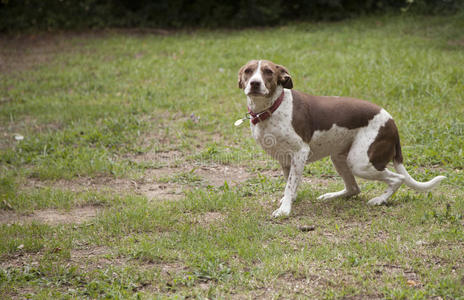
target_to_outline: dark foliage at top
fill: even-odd
[[[193,27],[235,27],[279,25],[285,22],[299,20],[338,20],[359,15],[375,13],[407,11],[424,14],[432,14],[453,13],[462,9],[464,0],[371,0],[364,1],[346,0],[238,0],[215,1],[211,0],[158,0],[152,1],[104,0],[0,0],[0,31],[67,29],[100,28],[107,27],[155,27],[170,28]]]

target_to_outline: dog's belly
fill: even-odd
[[[310,149],[310,154],[308,158],[308,162],[316,161],[330,155],[343,153],[348,151],[359,129],[349,129],[342,127],[340,127],[334,124],[329,130],[315,131],[309,143]]]

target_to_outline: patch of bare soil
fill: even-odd
[[[41,259],[42,255],[41,253],[18,253],[13,256],[8,257],[8,259],[4,260],[0,260],[0,268],[6,269],[11,268],[20,268],[26,266],[35,266],[39,264],[39,260]]]
[[[249,172],[244,167],[229,165],[223,165],[211,163],[207,165],[201,164],[184,163],[183,165],[173,168],[162,168],[147,170],[144,177],[153,178],[155,181],[160,178],[167,179],[170,177],[174,177],[183,173],[191,173],[202,179],[202,184],[217,187],[223,186],[227,182],[228,186],[235,186],[257,176],[256,173]],[[280,176],[280,172],[270,171],[266,171],[261,174],[272,177],[276,177]]]
[[[106,37],[115,34],[119,34],[143,37],[149,35],[161,35],[163,36],[170,35],[175,32],[170,30],[146,28],[138,28],[136,29],[109,29],[85,31],[68,31],[46,32],[31,34],[22,34],[16,35],[0,34],[0,73],[12,73],[18,71],[24,71],[39,65],[53,61],[57,54],[72,51],[83,51],[83,46],[86,42],[76,42],[72,39],[80,37],[82,41]],[[138,53],[133,56],[137,59],[144,55],[142,53]]]
[[[175,275],[175,274],[186,270],[188,268],[182,264],[178,262],[162,262],[164,263],[159,263],[153,264],[154,267],[162,273],[169,275]]]
[[[151,273],[152,272],[159,274],[162,279],[151,282],[147,282],[137,287],[137,291],[143,291],[149,294],[154,294],[161,293],[169,295],[171,291],[172,281],[182,276],[187,273],[189,269],[184,265],[179,262],[156,262],[139,266],[137,267],[149,269]]]
[[[244,168],[235,166],[214,164],[205,165],[185,164],[175,167],[165,167],[154,169],[150,169],[146,171],[143,179],[137,182],[135,186],[137,191],[151,199],[158,198],[176,198],[176,196],[182,196],[184,190],[191,188],[188,182],[184,183],[178,181],[174,177],[190,172],[198,177],[202,180],[200,184],[205,185],[210,185],[216,187],[222,186],[226,181],[229,186],[234,186],[243,182],[255,176]]]
[[[88,270],[95,269],[102,269],[108,266],[123,266],[129,263],[129,259],[125,257],[115,257],[110,248],[102,246],[90,246],[71,250],[70,254],[71,254],[70,262],[79,265],[80,268]]]
[[[138,186],[136,191],[137,193],[146,196],[150,200],[178,200],[182,198],[184,194],[183,193],[183,189],[177,185],[169,183],[163,183],[159,184],[156,183],[152,184],[142,184]]]
[[[272,298],[277,294],[293,295],[288,298],[302,298],[316,299],[321,298],[321,291],[330,284],[331,279],[334,277],[334,273],[330,270],[324,270],[314,267],[314,269],[304,271],[296,273],[292,272],[286,272],[268,283],[265,287],[247,293],[247,295],[239,298],[268,299]]]
[[[72,180],[60,180],[52,182],[46,181],[41,181],[30,179],[25,185],[26,187],[33,188],[50,187],[50,186],[75,192],[95,191],[116,193],[121,195],[133,193],[133,194],[144,195],[151,200],[156,199],[175,200],[180,199],[183,195],[182,187],[178,185],[170,183],[158,182],[152,179],[147,178],[143,178],[137,181],[128,179],[105,177],[88,178],[84,177],[80,177]],[[163,174],[169,174],[175,171],[168,169],[157,169]]]
[[[149,152],[139,155],[133,157],[132,160],[137,163],[148,162],[156,162],[168,167],[173,167],[177,166],[178,162],[183,158],[183,153],[180,151],[174,150],[170,150],[172,151]]]
[[[389,264],[385,264],[383,265],[379,265],[375,271],[375,274],[380,277],[384,275],[385,274],[389,276],[395,275],[399,275],[403,276],[406,282],[405,282],[408,286],[413,287],[418,287],[422,286],[421,280],[420,277],[413,269],[405,267],[394,265]]]
[[[111,254],[110,249],[109,249],[105,247],[101,246],[99,247],[87,247],[76,249],[71,250],[71,260],[74,261],[78,262],[84,259],[88,258],[99,257],[104,255]]]
[[[93,178],[82,177],[71,180],[60,180],[52,182],[30,179],[24,184],[26,188],[54,187],[75,192],[90,191],[99,191],[123,194],[133,194],[144,195],[150,200],[178,200],[183,197],[185,191],[201,186],[211,185],[218,188],[226,183],[230,186],[235,186],[261,174],[273,178],[282,178],[282,170],[271,170],[251,172],[242,166],[226,165],[211,163],[203,164],[195,162],[185,161],[185,153],[177,150],[170,150],[166,151],[149,151],[139,155],[135,154],[124,157],[137,163],[147,163],[155,165],[146,169],[142,178],[135,180],[124,178],[101,177]],[[166,139],[167,145],[172,142],[165,134],[164,130],[158,130],[143,139],[142,143],[149,147],[154,139],[161,140]],[[326,186],[329,182],[333,182],[333,178],[320,178],[313,176],[304,176],[303,184]],[[188,177],[183,183],[182,176],[187,173],[191,173],[201,180],[190,182]],[[166,116],[167,119],[173,116]]]
[[[51,209],[37,210],[30,214],[24,215],[9,211],[0,211],[0,224],[27,224],[32,222],[36,222],[43,223],[51,225],[68,224],[80,224],[90,220],[96,217],[98,213],[99,208],[94,206],[87,206],[85,207],[75,208],[69,211],[63,211]]]
[[[228,186],[233,186],[247,180],[254,176],[243,168],[234,166],[214,165],[209,165],[207,166],[202,166],[195,170],[198,175],[206,179],[209,184],[213,186],[222,186],[227,180]]]
[[[177,167],[166,167],[150,169],[146,170],[143,178],[136,180],[106,177],[88,178],[81,177],[71,180],[60,180],[52,182],[31,179],[26,182],[25,186],[31,188],[54,187],[69,190],[74,192],[91,191],[105,191],[122,194],[128,194],[133,193],[146,196],[150,200],[177,200],[183,197],[184,191],[193,188],[188,182],[184,183],[176,181],[175,177],[181,174],[190,172],[202,179],[201,185],[211,185],[217,187],[222,186],[227,180],[228,186],[234,186],[247,180],[255,175],[247,171],[242,167],[218,165],[202,165],[184,164]]]
[[[123,34],[136,36],[153,35],[168,35],[172,32],[160,29],[106,29],[104,30],[97,30],[78,32],[68,31],[47,33],[12,35],[0,35],[0,72],[5,73],[10,73],[18,71],[25,71],[36,66],[53,61],[57,54],[74,51],[83,51],[84,40],[88,40],[105,37],[114,34]],[[143,53],[137,53],[134,58],[139,58]],[[72,41],[76,38],[82,38],[80,42]]]
[[[57,54],[72,50],[72,48],[66,35],[61,34],[57,35],[47,34],[40,34],[38,35],[10,36],[0,36],[0,72],[5,73],[10,73],[18,71],[24,71],[39,65],[51,62]]]

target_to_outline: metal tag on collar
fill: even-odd
[[[237,127],[241,125],[244,121],[251,118],[249,113],[246,113],[244,118],[240,119],[239,119],[236,121],[235,121],[234,125]]]

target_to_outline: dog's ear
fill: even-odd
[[[238,86],[240,89],[244,89],[244,84],[242,78],[244,77],[242,76],[246,65],[245,65],[241,67],[238,73]]]
[[[284,87],[284,88],[291,89],[293,88],[293,84],[292,79],[288,72],[288,70],[284,67],[280,65],[276,65],[277,70],[278,74],[278,83]]]

